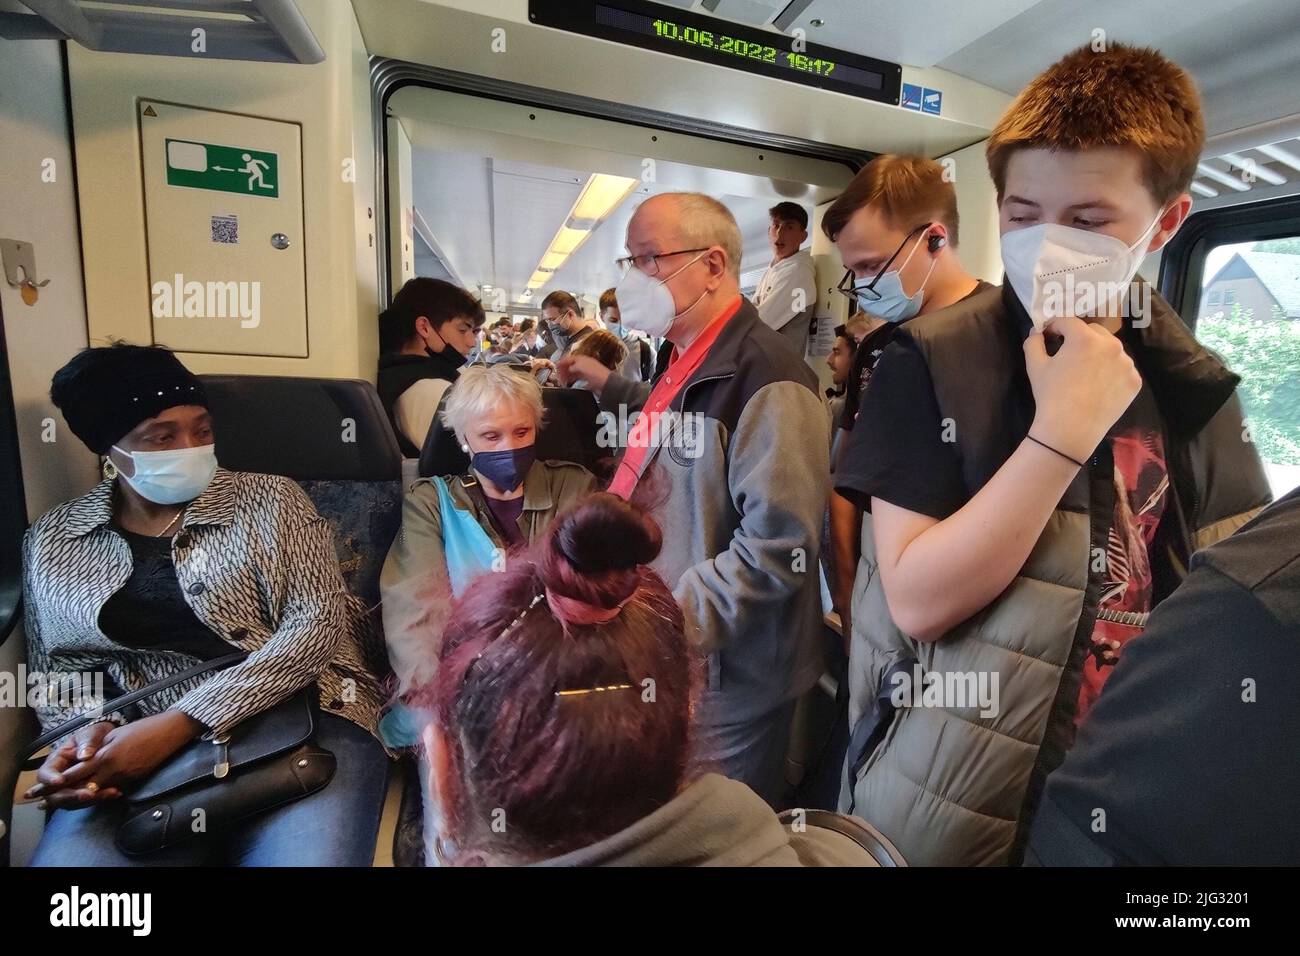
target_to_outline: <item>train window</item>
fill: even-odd
[[[1164,264],[1164,287],[1184,317],[1192,324],[1198,339],[1218,353],[1242,379],[1239,390],[1251,436],[1264,463],[1275,497],[1300,485],[1300,200],[1290,198],[1282,202],[1212,210],[1190,218],[1186,235],[1177,237]],[[1170,269],[1185,268],[1182,277],[1170,276]]]
[[[0,305],[0,643],[6,641],[16,625],[20,610],[22,588],[21,581],[21,542],[26,526],[25,496],[22,479],[17,428],[4,332],[3,309]]]

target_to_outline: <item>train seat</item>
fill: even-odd
[[[379,577],[386,554],[400,527],[403,489],[401,451],[374,386],[367,381],[275,376],[206,375],[202,377],[215,423],[217,458],[224,468],[281,475],[297,481],[332,527],[340,564],[349,591],[363,602],[369,613],[369,640],[363,650],[368,666],[383,678],[389,671],[379,611]],[[391,775],[375,853],[376,866],[392,862],[401,792],[412,773],[411,761],[403,760]]]
[[[203,380],[216,426],[217,460],[228,469],[281,475],[297,481],[333,528],[341,567],[349,589],[371,609],[377,608],[379,571],[401,521],[401,452],[374,387],[366,381],[274,376],[204,375]]]
[[[780,814],[781,822],[787,824],[797,823],[802,826],[833,831],[847,838],[869,853],[879,867],[903,867],[908,866],[900,852],[879,830],[860,818],[826,810],[797,810],[791,809]]]

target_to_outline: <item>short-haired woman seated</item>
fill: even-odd
[[[472,459],[468,475],[422,479],[412,486],[405,499],[401,530],[390,550],[380,579],[384,633],[400,696],[416,679],[427,680],[436,664],[441,625],[453,598],[481,573],[503,567],[506,552],[537,541],[557,514],[595,489],[596,479],[578,463],[535,460],[535,441],[543,417],[542,390],[533,377],[504,365],[465,368],[447,396],[442,419]],[[395,747],[415,743],[399,707],[382,724],[386,741]]]
[[[215,461],[212,422],[202,384],[166,348],[117,345],[83,350],[55,375],[50,395],[75,435],[106,460],[106,478],[83,497],[58,505],[34,523],[24,542],[25,627],[30,667],[51,674],[103,673],[108,697],[140,688],[204,662],[245,650],[245,660],[190,679],[57,741],[27,795],[52,807],[33,865],[228,864],[253,865],[368,865],[372,857],[384,795],[388,757],[373,733],[380,703],[379,684],[363,665],[358,642],[364,623],[340,573],[330,528],[298,485],[283,477],[225,471]],[[325,788],[283,805],[132,858],[114,844],[132,789],[205,734],[219,741],[249,719],[314,686],[319,697],[315,743],[335,756],[337,768]],[[103,701],[60,707],[61,700],[36,709],[44,730],[53,730]]]
[[[648,567],[662,548],[661,530],[643,511],[615,496],[601,492],[557,519],[541,542],[500,573],[483,576],[470,587],[447,622],[435,675],[413,691],[412,698],[431,719],[422,732],[441,815],[432,842],[443,865],[803,866],[874,865],[872,856],[849,836],[817,825],[783,824],[763,799],[742,783],[712,773],[692,777],[690,724],[699,658],[687,644],[681,611],[664,581]]]

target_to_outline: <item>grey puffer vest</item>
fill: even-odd
[[[864,518],[861,557],[853,591],[850,669],[850,747],[840,808],[865,818],[893,841],[912,865],[982,865],[1016,863],[1046,776],[1060,763],[1069,745],[1082,667],[1097,612],[1101,575],[1092,573],[1094,555],[1105,554],[1114,505],[1113,466],[1109,442],[1102,443],[1065,493],[1018,575],[994,602],[935,642],[916,642],[893,625],[881,584],[869,514]],[[1152,293],[1153,317],[1148,327],[1132,331],[1136,363],[1154,394],[1166,427],[1171,496],[1159,541],[1172,555],[1186,555],[1234,532],[1271,499],[1255,447],[1246,439],[1235,389],[1238,379],[1198,343],[1164,300]],[[915,349],[928,365],[941,415],[957,421],[956,444],[968,500],[992,477],[1026,436],[1035,409],[1023,362],[1023,342],[1031,326],[1013,292],[995,288],[934,314],[914,319],[898,332],[898,347]],[[976,705],[959,708],[890,699],[896,670],[913,675],[917,664],[923,679],[997,681],[998,705],[991,715]],[[1175,580],[1157,583],[1157,599],[1164,598],[1182,572],[1182,560],[1174,560]]]

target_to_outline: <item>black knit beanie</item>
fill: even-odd
[[[60,410],[73,433],[91,450],[102,455],[142,422],[171,407],[183,405],[208,406],[207,397],[202,384],[167,348],[116,344],[110,347],[85,348],[54,375],[50,398]]]

